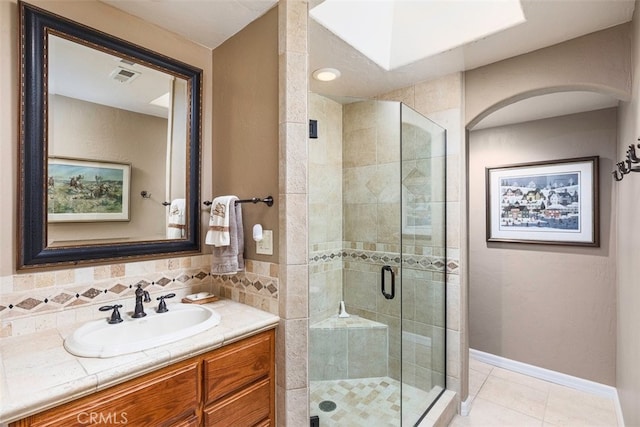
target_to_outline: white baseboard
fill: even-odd
[[[588,380],[520,362],[470,348],[469,356],[474,359],[494,366],[499,367],[564,386],[599,396],[613,399],[616,409],[619,425],[624,426],[623,418],[616,388],[614,387]]]
[[[614,399],[614,403],[616,411],[617,420],[618,422],[618,426],[624,427],[625,426],[623,413],[622,410],[618,395],[616,392],[616,395]]]
[[[470,357],[482,362],[495,366],[503,368],[557,384],[583,391],[596,395],[613,399],[617,397],[617,392],[614,387],[569,375],[505,358],[473,349],[469,349]]]
[[[472,399],[469,395],[466,400],[462,401],[460,407],[460,415],[465,417],[468,416],[471,410],[472,404]]]

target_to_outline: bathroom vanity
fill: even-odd
[[[0,415],[0,422],[10,422],[10,427],[40,426],[109,425],[198,426],[275,426],[275,327],[278,317],[232,301],[224,300],[210,305],[222,316],[220,325],[193,337],[148,351],[109,358],[78,358],[65,352],[68,358],[43,340],[40,354],[32,349],[19,360],[13,344],[19,345],[26,337],[18,337],[2,341],[2,356],[5,364],[24,367],[24,375],[30,376],[19,381],[7,368],[7,377],[3,379],[3,403]],[[42,356],[47,353],[59,355],[47,360]],[[78,362],[84,374],[71,367]],[[52,376],[60,378],[49,386]],[[39,375],[47,385],[38,384]],[[29,391],[28,378],[34,382]],[[60,331],[60,336],[66,335],[68,331]]]

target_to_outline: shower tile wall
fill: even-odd
[[[318,120],[319,138],[309,140],[310,288],[311,348],[324,349],[321,337],[328,335],[334,349],[340,330],[332,333],[319,331],[321,321],[337,314],[340,300],[344,298],[349,312],[388,326],[388,376],[398,380],[403,369],[403,381],[428,391],[433,384],[443,384],[444,356],[441,351],[431,351],[432,343],[439,347],[444,340],[444,230],[434,229],[428,238],[407,234],[403,235],[404,271],[404,321],[401,326],[400,299],[387,300],[380,294],[380,270],[383,265],[390,265],[399,273],[402,211],[413,211],[413,203],[423,203],[427,197],[434,205],[430,207],[434,224],[441,224],[444,200],[442,152],[431,153],[429,136],[412,126],[405,127],[404,167],[400,166],[400,108],[398,103],[369,101],[341,105],[319,95],[310,94],[310,119]],[[317,373],[311,368],[311,379],[328,379],[329,373]],[[335,352],[336,369],[345,371],[343,359]],[[401,173],[406,200],[401,210]],[[402,283],[399,274],[395,283]]]
[[[343,271],[343,280],[345,304],[351,313],[388,325],[388,376],[400,380],[400,299],[386,300],[380,292],[380,270],[383,265],[391,265],[398,274],[400,243],[400,148],[400,113],[399,104],[373,101],[365,101],[344,105],[343,118],[343,160],[344,240],[343,245],[346,254]],[[400,283],[399,273],[396,278],[396,283]]]
[[[403,108],[402,139],[403,243],[403,295],[403,382],[427,390],[434,385],[444,385],[445,354],[439,349],[444,348],[445,322],[445,232],[444,222],[445,206],[445,158],[444,133],[440,128],[424,129],[428,124],[419,114],[409,108]]]
[[[318,121],[318,139],[309,139],[309,213],[310,273],[309,316],[311,325],[338,313],[339,304],[342,299],[342,218],[343,214],[342,197],[342,105],[327,98],[314,94],[309,94],[309,118]]]
[[[455,73],[422,82],[381,95],[378,99],[400,101],[447,129],[447,167],[446,192],[447,196],[446,263],[447,274],[446,279],[447,305],[446,311],[447,321],[446,337],[447,365],[447,389],[457,392],[463,401],[466,397],[468,388],[464,373],[468,371],[466,359],[460,355],[465,354],[466,338],[460,327],[466,322],[467,297],[465,292],[466,280],[462,270],[467,267],[460,262],[464,251],[461,238],[464,233],[464,225],[460,205],[465,197],[462,183],[466,160],[463,148],[464,128],[464,106],[463,102],[464,80],[462,73]]]
[[[344,247],[348,250],[365,250],[369,255],[345,259],[343,274],[345,301],[349,310],[366,318],[389,325],[389,376],[398,380],[402,368],[403,382],[428,390],[436,383],[443,384],[444,356],[440,351],[431,351],[431,342],[438,346],[444,342],[444,274],[440,273],[444,268],[444,228],[434,227],[427,238],[417,234],[410,215],[420,203],[431,202],[430,213],[434,224],[443,224],[444,179],[443,151],[432,153],[430,133],[411,125],[403,125],[402,167],[400,163],[400,109],[398,104],[372,101],[344,105],[344,181]],[[401,293],[404,302],[402,326],[400,314],[400,299],[386,300],[380,293],[380,268],[386,264],[397,270],[400,260],[400,224],[407,228],[407,233],[403,234],[403,278],[398,274],[396,283],[402,283]],[[401,194],[400,174],[402,174],[402,199]]]
[[[388,368],[388,327],[383,324],[359,317],[339,318],[335,315],[312,326],[310,332],[310,345],[314,352],[310,359],[309,372],[310,380],[317,381],[351,379],[387,376]]]

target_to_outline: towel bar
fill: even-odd
[[[263,199],[255,197],[250,199],[240,199],[235,201],[235,204],[242,203],[253,203],[255,204],[261,202],[265,203],[267,206],[271,207],[274,203],[273,196],[269,196]],[[209,207],[212,203],[212,201],[204,201],[203,204]]]
[[[146,199],[150,199],[152,194],[145,190],[142,190],[140,194],[142,198]],[[170,206],[171,204],[170,202],[164,201],[160,203],[164,206]]]

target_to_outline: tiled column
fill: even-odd
[[[279,77],[280,103],[279,119],[280,133],[279,148],[279,201],[280,217],[279,232],[280,250],[279,261],[280,267],[279,314],[281,319],[278,331],[276,356],[277,360],[277,425],[294,427],[309,425],[308,394],[308,255],[307,182],[307,163],[308,159],[307,140],[308,127],[307,120],[307,2],[300,0],[279,0]]]

